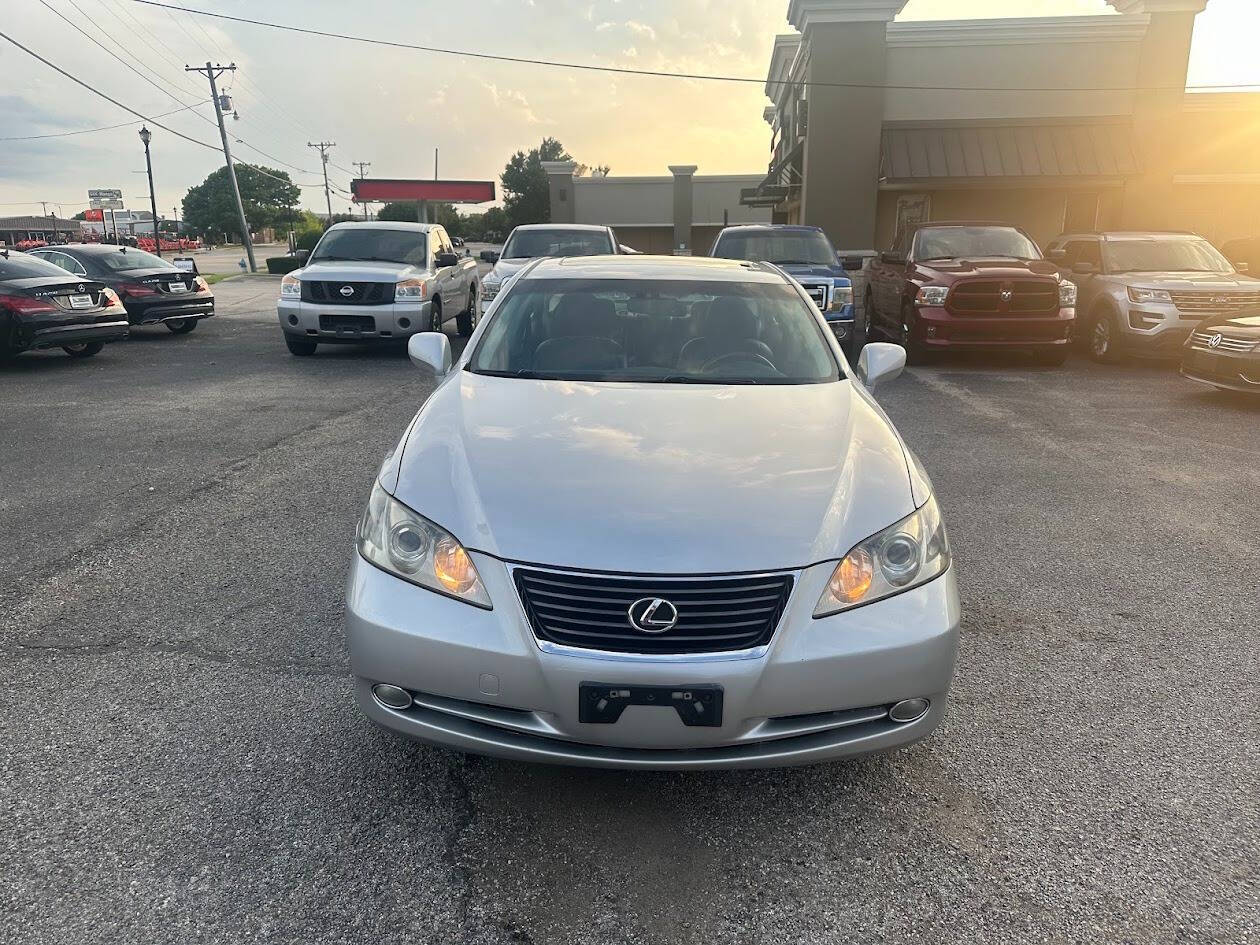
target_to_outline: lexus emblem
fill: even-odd
[[[679,614],[675,605],[669,601],[659,598],[643,598],[633,602],[628,611],[628,618],[632,627],[641,632],[649,634],[662,634],[673,628],[679,620]]]
[[[1218,333],[1212,336],[1208,341],[1208,346],[1213,349],[1219,348],[1223,342],[1224,339],[1222,334]]]
[[[354,295],[355,290],[352,286],[348,285],[343,285],[339,291],[342,296],[347,298]]]

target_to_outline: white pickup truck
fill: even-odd
[[[454,319],[459,335],[470,335],[480,315],[481,301],[476,261],[457,254],[449,236],[440,225],[397,222],[345,222],[328,228],[302,268],[283,277],[278,305],[279,322],[289,351],[297,356],[313,355],[320,343],[398,342],[420,331],[443,331],[446,323]]]

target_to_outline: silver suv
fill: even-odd
[[[1047,255],[1078,288],[1078,338],[1095,361],[1113,361],[1125,353],[1176,357],[1194,328],[1207,318],[1233,315],[1260,304],[1260,280],[1241,273],[1203,237],[1188,233],[1131,232],[1065,234],[1047,245]]]

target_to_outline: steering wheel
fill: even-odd
[[[712,359],[704,364],[699,371],[703,374],[710,373],[727,362],[743,362],[760,366],[767,368],[776,375],[782,374],[769,359],[759,354],[742,351],[737,351],[725,354]]]

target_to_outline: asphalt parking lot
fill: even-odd
[[[1202,391],[1161,365],[1102,367],[1074,358],[1064,370],[970,358],[911,370],[879,397],[933,476],[955,544],[965,615],[955,698],[945,725],[930,741],[903,752],[820,768],[713,774],[632,774],[523,766],[404,744],[373,728],[353,707],[340,619],[352,534],[375,469],[431,387],[398,349],[324,348],[312,359],[290,357],[274,321],[275,278],[245,278],[216,285],[220,314],[185,337],[148,327],[85,362],[41,352],[0,367],[0,719],[0,942],[814,943],[819,942],[1255,942],[1260,934],[1260,714],[1257,581],[1260,564],[1260,401]]]

